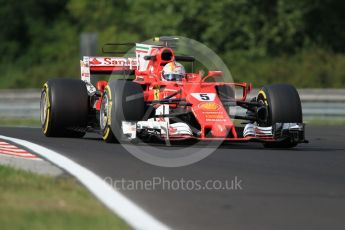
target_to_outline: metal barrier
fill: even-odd
[[[323,118],[327,119],[340,118],[345,119],[345,89],[298,89],[301,98],[304,117],[305,119],[314,118]],[[0,90],[0,118],[14,118],[39,119],[40,95],[40,89],[13,89],[11,90]],[[254,89],[248,97],[253,97],[257,95],[258,90]]]
[[[0,90],[0,118],[11,118],[15,119],[19,118],[34,119],[39,119],[40,101],[40,89],[17,89],[9,90],[5,90]]]

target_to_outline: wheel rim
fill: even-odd
[[[108,121],[108,113],[109,101],[108,94],[107,96],[106,92],[102,98],[101,106],[100,111],[100,126],[101,130],[104,130],[106,128]]]
[[[43,91],[41,96],[40,107],[40,118],[42,126],[44,126],[46,122],[47,118],[48,103],[48,99],[46,91]]]
[[[264,106],[265,104],[267,108],[267,117],[266,121],[258,123],[258,125],[263,126],[270,126],[269,121],[270,118],[269,117],[268,104],[266,99],[264,98],[266,97],[261,94],[259,94],[257,98],[257,102],[258,102],[262,105]]]

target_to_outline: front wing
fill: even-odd
[[[166,121],[159,121],[152,120],[148,121],[130,122],[122,121],[122,129],[124,136],[129,139],[134,139],[138,137],[155,136],[163,140],[177,140],[194,139],[203,141],[213,141],[217,140],[220,141],[243,142],[275,142],[284,141],[285,139],[289,139],[296,143],[306,143],[305,136],[305,125],[302,123],[277,123],[272,126],[266,127],[261,127],[251,123],[247,124],[242,130],[238,128],[238,131],[242,131],[242,136],[241,134],[237,137],[214,137],[206,135],[205,137],[200,137],[198,133],[189,128],[188,124],[182,123],[178,123],[170,124]]]

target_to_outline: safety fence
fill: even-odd
[[[304,117],[306,119],[314,118],[331,119],[345,119],[345,89],[298,89],[301,98]],[[0,90],[0,118],[9,118],[18,119],[22,118],[29,119],[39,119],[40,101],[40,89],[7,89],[5,90]],[[258,89],[254,89],[249,97],[254,97],[257,93]]]

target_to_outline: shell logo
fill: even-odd
[[[217,103],[211,102],[206,102],[208,103],[203,103],[199,104],[199,108],[203,110],[214,111],[219,109],[219,105]]]

